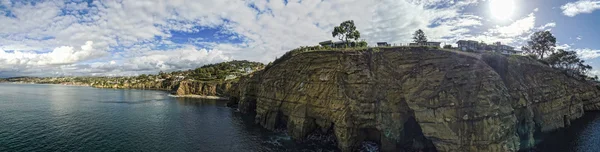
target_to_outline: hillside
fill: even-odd
[[[363,141],[372,141],[378,143],[383,151],[413,150],[422,151],[508,151],[526,150],[535,146],[539,134],[568,126],[572,120],[579,118],[587,111],[595,111],[600,109],[599,90],[587,81],[574,79],[533,59],[521,56],[506,56],[495,54],[475,54],[420,47],[400,47],[394,48],[361,49],[345,51],[313,51],[289,54],[263,70],[244,77],[232,86],[232,105],[236,105],[241,112],[255,114],[255,122],[270,130],[279,129],[286,129],[293,138],[300,141],[312,134],[332,134],[336,136],[339,149],[343,151],[351,151]]]
[[[161,72],[157,74],[152,74],[148,75],[144,74],[138,76],[124,77],[20,77],[8,78],[5,80],[9,82],[28,83],[78,85],[87,86],[91,86],[101,88],[139,89],[148,89],[169,91],[178,95],[190,95],[213,96],[226,96],[228,88],[240,77],[265,68],[263,64],[258,62],[242,61],[230,61],[214,64],[210,64],[192,70],[168,72]]]

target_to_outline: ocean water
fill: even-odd
[[[253,119],[247,115],[241,114],[230,108],[226,107],[226,101],[170,97],[164,91],[102,89],[87,87],[52,85],[11,84],[0,84],[0,152],[63,151],[208,151],[212,152],[265,151],[336,151],[335,144],[318,138],[301,143],[294,142],[284,131],[278,132],[270,132],[253,123]]]
[[[533,151],[546,152],[600,152],[600,112],[587,112],[583,117],[572,122],[571,126],[548,133],[545,133],[536,147]]]

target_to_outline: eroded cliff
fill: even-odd
[[[338,147],[343,151],[350,151],[363,141],[371,141],[379,143],[383,151],[411,150],[434,151],[513,151],[530,148],[535,145],[535,136],[539,133],[567,126],[571,120],[581,117],[586,110],[597,110],[600,106],[598,96],[600,92],[593,86],[584,81],[575,80],[557,71],[526,57],[485,54],[474,54],[424,48],[406,48],[386,48],[351,51],[318,51],[301,53],[271,66],[264,70],[243,78],[232,87],[231,96],[241,112],[256,114],[255,121],[268,129],[285,128],[294,139],[301,140],[312,133],[330,133],[336,136]]]
[[[181,81],[177,87],[174,92],[177,95],[193,95],[214,96],[228,96],[228,92],[231,86],[232,81],[216,82],[211,82],[191,81]]]
[[[133,83],[112,84],[92,85],[93,87],[104,88],[127,89],[141,89],[160,90],[169,91],[175,95],[179,95],[183,96],[188,95],[211,96],[225,97],[230,95],[228,92],[231,86],[236,80],[222,81],[190,81],[186,80],[182,81],[170,80],[172,81],[164,80],[162,81],[153,81]]]

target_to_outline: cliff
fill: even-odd
[[[255,114],[255,122],[268,129],[286,129],[293,138],[300,141],[310,134],[317,133],[330,133],[336,136],[339,149],[343,151],[351,151],[363,141],[371,141],[379,143],[382,151],[414,150],[431,151],[515,151],[534,147],[538,134],[570,125],[570,121],[581,117],[585,111],[596,110],[600,108],[599,90],[585,81],[575,80],[557,71],[526,57],[489,54],[479,54],[412,47],[386,48],[347,51],[319,51],[300,53],[270,66],[264,70],[242,78],[232,88],[231,94],[232,104],[236,104],[241,112]]]
[[[220,82],[211,82],[189,81],[181,81],[175,91],[174,91],[176,95],[193,95],[214,96],[228,96],[228,92],[231,86],[232,81]]]
[[[161,81],[150,81],[134,83],[108,84],[95,84],[91,86],[101,88],[128,89],[140,89],[159,90],[170,91],[172,94],[182,96],[188,95],[211,96],[225,97],[228,96],[228,92],[230,87],[234,80],[226,81],[192,81],[186,80],[182,81],[168,80]]]

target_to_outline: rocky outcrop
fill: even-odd
[[[230,81],[222,82],[210,82],[190,81],[184,81],[180,82],[174,93],[177,95],[193,95],[214,96],[228,96],[228,91],[231,87],[231,83]]]
[[[188,95],[211,96],[215,96],[222,97],[229,96],[228,92],[235,80],[225,81],[190,81],[186,80],[182,81],[168,81],[153,81],[133,83],[113,84],[91,85],[94,87],[103,88],[126,89],[137,89],[160,90],[169,91],[176,95],[183,96]]]
[[[411,150],[434,151],[514,151],[533,147],[539,133],[567,126],[571,120],[581,117],[586,110],[597,110],[600,106],[598,89],[584,81],[575,80],[557,71],[526,57],[488,54],[474,54],[424,48],[406,47],[349,51],[321,51],[301,53],[253,75],[244,77],[232,87],[232,100],[242,112],[255,113],[255,122],[268,129],[285,128],[294,139],[301,140],[308,135],[316,132],[335,134],[339,148],[343,151],[352,151],[361,141],[371,141],[379,143],[383,151]]]

